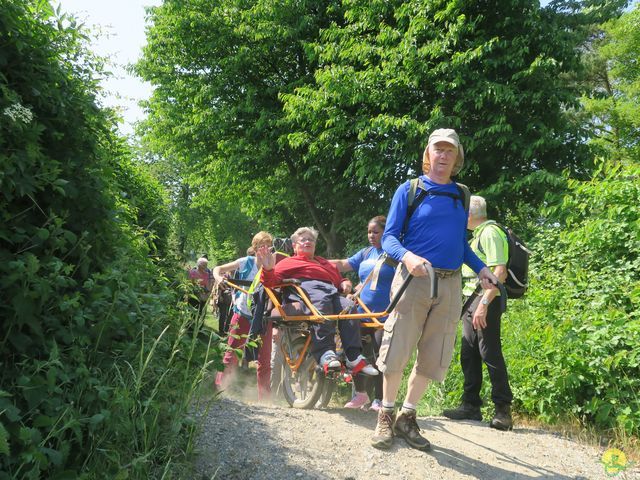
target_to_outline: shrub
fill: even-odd
[[[141,229],[145,215],[164,216],[162,209],[149,209],[157,189],[115,149],[110,116],[96,107],[94,77],[100,64],[83,50],[83,34],[68,17],[56,18],[46,1],[0,0],[0,117],[0,296],[0,478],[154,478],[167,473],[188,451],[193,426],[185,415],[208,358],[199,359],[203,349],[183,334],[190,319],[180,307],[181,296],[168,288],[168,275],[151,260],[149,232]],[[120,196],[120,192],[136,190],[136,198]],[[169,219],[159,218],[160,225]]]

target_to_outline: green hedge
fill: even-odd
[[[603,164],[590,181],[568,181],[569,190],[562,201],[544,212],[545,222],[534,227],[539,232],[531,244],[535,252],[531,268],[531,287],[524,299],[510,301],[508,311],[503,320],[503,349],[508,367],[517,410],[549,422],[573,416],[602,430],[614,429],[627,435],[640,435],[640,170],[639,166]],[[462,380],[460,370],[456,360],[446,384],[447,404],[459,402]],[[483,390],[484,398],[490,399],[488,377]]]
[[[84,51],[84,36],[71,19],[57,17],[46,1],[0,0],[0,217],[0,478],[156,478],[185,469],[174,467],[187,457],[194,426],[187,414],[208,359],[200,357],[206,350],[184,333],[192,319],[181,307],[182,294],[168,288],[171,278],[150,257],[158,251],[151,238],[159,233],[144,229],[153,218],[160,227],[169,222],[157,185],[132,164],[113,134],[113,124],[108,114],[96,107],[94,78],[101,64]]]

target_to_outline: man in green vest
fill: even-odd
[[[476,288],[477,275],[464,265],[462,273],[464,281],[463,295],[466,299],[462,311],[463,335],[461,343],[461,364],[464,377],[464,389],[461,405],[457,408],[444,410],[443,415],[449,418],[457,420],[469,419],[474,420],[482,420],[480,391],[482,384],[482,362],[486,364],[492,387],[492,399],[495,405],[495,415],[490,424],[492,428],[503,430],[512,430],[511,404],[513,397],[509,384],[507,369],[502,352],[500,331],[501,321],[500,303],[495,297],[500,294],[497,289],[483,290]],[[479,196],[471,196],[468,223],[468,228],[474,232],[470,247],[491,270],[503,283],[507,277],[508,241],[505,234],[494,221],[487,219],[486,200]]]

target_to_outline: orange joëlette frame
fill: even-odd
[[[292,282],[290,283],[282,283],[275,286],[273,288],[265,287],[265,291],[273,304],[280,314],[283,322],[294,322],[299,321],[316,322],[320,323],[326,320],[358,320],[370,319],[372,322],[362,322],[362,327],[382,328],[383,324],[377,319],[388,315],[388,311],[373,313],[357,296],[356,304],[361,307],[364,313],[343,313],[325,315],[319,312],[311,302],[306,293],[298,284]],[[297,294],[312,314],[310,315],[290,315],[286,313],[274,290],[285,287],[295,288]]]

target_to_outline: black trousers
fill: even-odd
[[[231,305],[231,297],[230,293],[222,292],[224,293],[220,293],[216,305],[218,309],[219,320],[218,325],[219,325],[218,330],[219,335],[222,336],[228,334],[230,322],[232,316]]]
[[[382,400],[383,390],[383,374],[381,372],[376,376],[371,376],[360,374],[355,375],[353,379],[355,391],[360,392],[368,391],[374,395],[370,400],[377,399]],[[369,344],[363,345],[363,354],[369,361],[371,365],[377,368],[376,361],[378,357],[384,331],[383,329],[363,328],[362,335],[370,334],[371,340]]]
[[[509,385],[508,374],[504,358],[502,353],[500,332],[501,324],[500,302],[497,298],[489,304],[487,316],[487,328],[475,331],[472,324],[473,315],[482,297],[478,295],[463,312],[462,318],[463,324],[463,335],[461,345],[461,364],[464,377],[464,385],[463,402],[478,406],[482,405],[480,394],[483,379],[482,364],[486,364],[492,387],[492,401],[498,405],[510,405],[513,399],[513,395]]]

